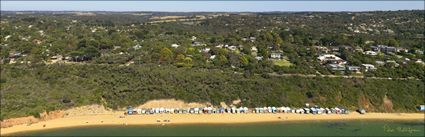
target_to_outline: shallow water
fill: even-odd
[[[264,123],[240,124],[201,125],[167,125],[133,126],[92,126],[69,128],[56,129],[12,134],[15,136],[425,136],[424,127],[424,121],[399,121],[381,120],[379,121],[318,121],[298,122]]]

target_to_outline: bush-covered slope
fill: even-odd
[[[407,112],[415,111],[415,106],[424,103],[424,82],[417,80],[386,80],[331,78],[280,77],[261,75],[248,76],[228,71],[188,68],[178,68],[171,66],[151,66],[147,65],[131,66],[103,65],[76,65],[57,64],[45,66],[19,66],[3,65],[1,69],[1,119],[30,115],[36,115],[40,112],[96,103],[102,103],[111,108],[119,108],[129,105],[141,104],[151,99],[166,98],[174,98],[189,101],[205,101],[217,104],[222,101],[230,102],[235,99],[242,99],[242,105],[251,107],[258,106],[280,105],[291,106],[301,106],[307,102],[327,107],[339,105],[354,109],[364,107],[371,111],[384,111]],[[383,101],[385,97],[392,101],[393,109]]]

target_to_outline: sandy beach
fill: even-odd
[[[349,114],[331,114],[323,115],[301,114],[282,113],[272,114],[257,114],[253,113],[241,114],[165,114],[143,115],[131,115],[125,116],[123,115],[124,111],[118,111],[108,114],[98,114],[78,116],[66,117],[43,121],[29,125],[27,124],[16,125],[8,128],[1,128],[1,135],[5,135],[18,132],[24,132],[29,131],[50,129],[80,126],[116,125],[120,125],[124,126],[129,125],[148,125],[181,124],[221,124],[244,123],[267,122],[303,121],[326,120],[377,120],[381,119],[394,120],[419,120],[424,121],[424,113],[369,113],[362,115],[354,112]],[[164,122],[164,120],[169,120],[169,122]]]

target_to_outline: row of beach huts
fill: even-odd
[[[344,107],[324,108],[316,106],[312,107],[297,108],[285,107],[258,107],[254,108],[240,107],[234,107],[226,108],[222,107],[218,108],[211,107],[189,108],[184,109],[182,108],[135,108],[128,106],[126,113],[127,115],[146,114],[211,114],[230,113],[234,114],[241,113],[285,113],[308,114],[347,114],[351,112]],[[364,109],[359,109],[358,112],[362,114],[366,113]]]

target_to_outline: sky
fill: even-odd
[[[419,9],[424,10],[424,1],[7,1],[1,0],[1,11],[22,11],[27,10],[50,11],[157,11],[180,12],[206,11],[243,12],[255,12],[278,11],[370,11],[385,10],[383,11],[392,10],[406,10]]]

